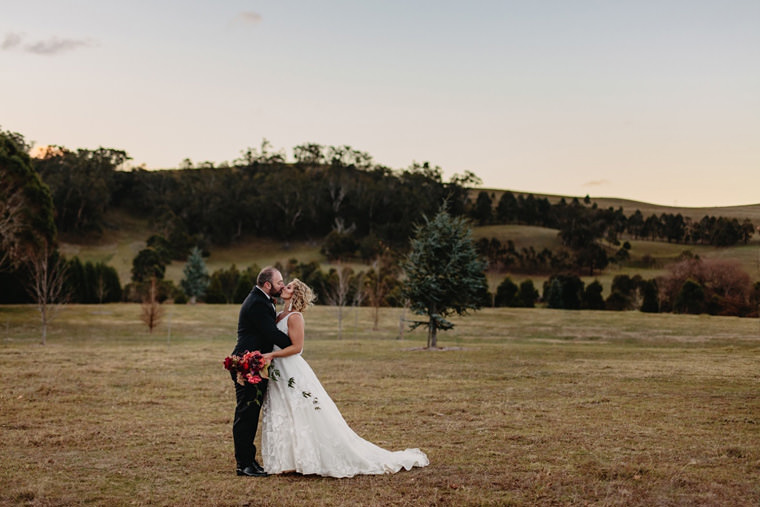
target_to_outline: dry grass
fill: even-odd
[[[454,330],[441,335],[446,351],[421,351],[425,338],[416,331],[397,341],[399,310],[384,311],[380,331],[368,331],[369,309],[347,318],[346,340],[336,341],[334,311],[320,306],[308,313],[306,356],[355,431],[386,448],[421,447],[431,458],[431,466],[394,475],[335,479],[289,475],[257,479],[235,477],[231,443],[232,385],[220,362],[233,346],[237,306],[171,306],[161,328],[150,337],[139,319],[140,305],[70,306],[59,313],[45,347],[38,345],[36,315],[30,307],[0,307],[0,375],[3,387],[0,396],[0,503],[25,505],[120,504],[200,505],[757,505],[760,500],[760,393],[760,325],[757,320],[713,317],[514,309],[486,310],[460,321]]]
[[[506,247],[508,240],[513,241],[518,252],[523,248],[533,247],[538,252],[546,248],[550,250],[555,250],[563,246],[558,235],[558,230],[537,226],[515,225],[493,225],[477,227],[473,229],[473,238],[477,240],[483,238],[487,239],[496,238]]]
[[[61,239],[60,250],[67,258],[78,256],[82,261],[104,262],[116,269],[123,285],[131,279],[132,262],[141,249],[145,248],[147,239],[154,233],[147,219],[137,218],[118,210],[110,210],[106,220],[112,227],[105,228],[101,237],[86,237],[64,234]],[[209,273],[235,264],[241,270],[256,262],[260,267],[277,262],[285,263],[293,257],[303,262],[319,261],[324,263],[324,256],[319,253],[320,242],[306,241],[285,242],[266,238],[249,238],[244,241],[222,247],[213,247],[211,254],[205,261]],[[171,280],[178,284],[183,277],[184,261],[174,261],[166,267],[166,279]]]

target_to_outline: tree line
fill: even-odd
[[[697,221],[678,213],[644,216],[638,209],[627,217],[621,208],[600,208],[587,197],[583,200],[562,198],[553,205],[547,198],[504,191],[496,203],[492,193],[481,191],[471,200],[470,188],[480,180],[470,172],[443,181],[441,168],[427,163],[414,163],[406,169],[394,170],[374,162],[370,155],[347,146],[300,145],[293,148],[295,162],[286,162],[283,151],[273,151],[265,140],[260,149],[247,148],[238,159],[215,168],[210,162],[194,165],[187,159],[181,169],[152,171],[141,169],[119,170],[129,158],[124,151],[115,149],[73,150],[51,146],[38,158],[32,159],[33,166],[52,193],[57,230],[93,235],[108,227],[106,211],[116,208],[136,216],[149,217],[154,230],[167,239],[172,259],[184,260],[194,245],[206,249],[231,243],[247,236],[272,237],[284,240],[309,239],[321,241],[322,251],[331,261],[351,258],[372,259],[384,245],[405,249],[414,227],[425,216],[432,216],[445,198],[452,216],[467,216],[475,225],[502,224],[534,225],[557,229],[563,244],[574,253],[569,260],[557,252],[509,252],[503,265],[521,265],[523,269],[564,269],[568,263],[592,273],[605,267],[612,256],[626,252],[605,252],[618,245],[623,234],[639,239],[719,246],[747,243],[756,230],[751,221],[709,216]],[[604,249],[599,242],[603,240],[609,245]]]
[[[198,169],[187,163],[184,169],[151,171],[138,168],[126,171],[118,169],[128,158],[122,150],[105,149],[72,151],[61,147],[50,148],[32,163],[51,190],[56,210],[56,226],[60,232],[97,233],[107,227],[107,210],[117,208],[136,216],[149,217],[154,228],[170,242],[172,258],[184,259],[195,244],[207,249],[215,245],[225,245],[247,236],[272,237],[287,240],[308,238],[321,240],[333,231],[331,255],[340,256],[346,254],[333,248],[345,237],[364,239],[364,255],[372,255],[381,243],[397,245],[406,243],[414,225],[426,214],[434,214],[443,199],[448,199],[452,214],[463,215],[468,204],[468,186],[478,179],[470,173],[443,181],[441,168],[425,163],[413,163],[408,169],[396,170],[374,163],[369,155],[349,147],[327,147],[311,144],[294,147],[295,162],[286,163],[282,154],[268,151],[265,144],[261,152],[250,149],[232,165],[213,167],[203,163]]]
[[[636,310],[648,313],[671,313],[702,314],[747,317],[757,317],[760,304],[760,282],[753,282],[737,263],[718,259],[703,259],[686,254],[681,260],[670,265],[666,274],[652,279],[645,279],[638,275],[617,275],[613,278],[610,292],[606,299],[602,296],[604,287],[597,279],[587,285],[575,274],[554,274],[544,283],[542,299],[547,308],[579,310],[600,310],[621,311]],[[497,291],[497,303],[501,292],[507,293],[506,304],[497,304],[497,306],[529,306],[517,303],[518,299],[509,299],[516,293],[513,282],[507,277]]]
[[[646,218],[639,209],[626,216],[621,207],[599,208],[587,195],[582,201],[575,197],[568,203],[564,197],[553,205],[546,197],[536,197],[531,194],[523,195],[505,191],[494,205],[494,195],[481,190],[470,208],[470,216],[477,225],[507,224],[536,225],[560,230],[564,241],[571,242],[583,233],[614,242],[625,232],[635,239],[657,240],[685,244],[720,246],[730,246],[749,241],[756,230],[750,219],[739,220],[734,218],[718,217],[707,215],[697,221],[678,213],[651,214]]]
[[[630,244],[619,240],[624,233],[636,238],[697,242],[722,246],[748,241],[755,230],[750,221],[707,216],[697,222],[669,213],[644,219],[639,210],[627,217],[621,209],[600,209],[590,199],[552,202],[545,198],[504,192],[495,207],[491,195],[482,191],[471,201],[469,188],[479,180],[470,172],[444,183],[441,169],[424,162],[399,171],[374,164],[370,155],[347,147],[325,147],[311,143],[294,148],[295,162],[287,163],[282,152],[272,152],[264,142],[260,151],[250,149],[232,164],[194,166],[187,160],[181,169],[157,171],[119,169],[129,157],[121,149],[75,150],[51,146],[37,159],[28,158],[29,147],[19,134],[2,133],[0,187],[3,194],[1,254],[6,265],[0,274],[5,287],[1,302],[27,302],[19,282],[60,263],[68,274],[64,289],[72,302],[140,301],[150,291],[159,299],[181,301],[196,298],[211,303],[239,303],[253,284],[257,267],[224,269],[178,286],[163,279],[166,265],[175,260],[202,259],[201,252],[249,235],[290,239],[307,238],[322,240],[322,252],[332,261],[361,257],[373,267],[356,273],[346,268],[334,268],[324,274],[316,263],[303,264],[294,259],[280,270],[303,279],[324,295],[322,303],[403,305],[398,257],[404,254],[416,226],[446,203],[446,212],[479,224],[515,223],[556,228],[565,250],[524,248],[517,252],[513,243],[482,239],[475,246],[493,269],[549,274],[541,298],[530,280],[517,285],[506,279],[494,295],[483,289],[477,294],[481,306],[531,306],[540,301],[553,308],[631,309],[621,302],[619,287],[613,281],[612,296],[600,304],[602,289],[596,282],[578,290],[578,274],[584,270],[590,274],[629,257]],[[56,231],[93,235],[111,226],[106,219],[111,208],[150,218],[156,233],[134,259],[131,280],[122,288],[114,269],[100,263],[83,263],[77,258],[63,260],[55,250]],[[707,299],[689,308],[746,315],[752,292],[740,301],[721,295],[707,279],[693,275],[669,292],[678,294],[683,286]],[[657,289],[657,306],[664,311],[681,309],[675,296],[664,297],[666,280],[637,282],[637,301]],[[31,252],[43,244],[48,255],[37,265],[20,262],[22,252]],[[200,279],[204,281],[203,293],[194,293]]]
[[[720,247],[747,244],[754,234],[756,226],[748,219],[741,221],[734,218],[707,216],[697,221],[679,214],[663,213],[659,215],[653,214],[645,219],[640,209],[627,216],[621,208],[600,208],[587,197],[582,202],[576,197],[569,202],[563,197],[554,205],[546,198],[518,195],[505,191],[494,208],[491,194],[482,190],[468,210],[473,221],[481,225],[494,224],[511,224],[532,225],[558,229],[558,235],[566,250],[551,251],[545,248],[538,252],[530,246],[517,251],[512,242],[502,243],[496,238],[478,240],[478,250],[487,258],[492,269],[522,272],[547,273],[572,270],[592,275],[605,268],[612,262],[620,264],[630,259],[631,244],[623,239],[625,234],[634,239],[657,240],[677,243],[709,245]]]

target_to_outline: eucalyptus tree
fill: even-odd
[[[54,219],[54,208],[49,189],[34,170],[28,152],[30,147],[20,134],[0,130],[0,262],[5,261],[16,267],[27,257],[29,252],[46,246],[54,247],[56,238],[56,229]]]
[[[35,167],[51,190],[57,213],[57,225],[59,230],[81,232],[100,231],[104,224],[104,215],[110,204],[114,185],[114,174],[119,167],[130,158],[123,150],[100,148],[95,150],[81,149],[73,151],[63,147],[52,147],[46,151],[42,157],[34,161]]]

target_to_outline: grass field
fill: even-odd
[[[386,448],[419,447],[430,456],[431,466],[391,475],[335,479],[286,475],[260,479],[235,477],[231,442],[232,385],[220,362],[233,346],[237,306],[167,306],[163,323],[151,336],[140,322],[138,305],[65,306],[54,320],[46,346],[39,345],[39,328],[33,307],[0,306],[0,456],[0,504],[21,505],[754,505],[760,504],[760,323],[755,319],[657,314],[514,309],[486,310],[456,321],[458,327],[440,336],[441,351],[421,351],[425,336],[417,331],[398,339],[400,309],[383,310],[379,331],[369,329],[370,309],[348,314],[343,340],[336,340],[335,310],[319,306],[307,312],[307,340],[304,354],[352,427],[361,435]]]

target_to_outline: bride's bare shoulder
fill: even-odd
[[[283,320],[289,319],[290,316],[294,315],[298,315],[301,320],[303,321],[303,317],[301,313],[302,312],[290,311],[284,311],[277,315],[276,319],[276,323],[278,323]]]

